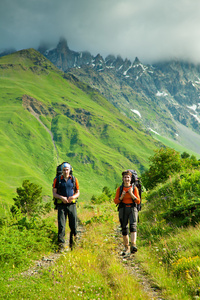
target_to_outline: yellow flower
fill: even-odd
[[[192,280],[192,277],[190,275],[188,270],[186,270],[186,279],[191,280]]]

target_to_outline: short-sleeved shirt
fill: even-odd
[[[73,196],[75,192],[74,189],[73,180],[71,174],[66,182],[63,175],[61,175],[59,188],[58,185],[58,180],[57,176],[54,180],[53,184],[53,188],[57,188],[57,193],[62,196],[67,197]],[[77,178],[75,178],[75,184],[76,190],[79,190],[79,184]]]

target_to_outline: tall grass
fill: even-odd
[[[81,238],[80,242],[72,252],[63,253],[55,264],[46,268],[41,268],[36,275],[25,275],[18,273],[23,269],[18,265],[12,266],[13,262],[11,258],[9,259],[10,263],[8,267],[7,276],[2,278],[0,287],[1,293],[1,299],[83,299],[127,299],[144,300],[149,298],[135,278],[124,269],[118,258],[118,246],[116,245],[115,230],[118,223],[115,210],[113,210],[114,204],[108,203],[101,206],[94,205],[89,208],[85,209],[85,205],[79,205],[79,216],[82,222],[85,226],[86,231]],[[32,251],[36,252],[38,257],[40,245],[39,241],[43,238],[38,235],[38,239],[32,240]],[[24,268],[27,268],[26,259],[30,251],[26,244],[23,249],[23,256],[25,257]],[[17,238],[16,243],[20,253],[23,242]],[[23,262],[22,257],[18,259]],[[45,252],[48,253],[48,246]]]
[[[38,268],[38,272],[33,275],[29,272],[23,272],[31,267],[33,261],[57,250],[56,239],[57,229],[55,225],[56,219],[55,212],[43,220],[35,220],[20,219],[17,224],[11,221],[2,223],[1,227],[2,233],[2,245],[0,249],[1,256],[0,293],[6,299],[58,299],[110,299],[150,299],[135,277],[124,268],[119,259],[119,251],[122,246],[122,240],[119,245],[119,237],[116,229],[119,227],[118,213],[112,200],[102,198],[105,202],[99,201],[100,196],[92,199],[91,204],[87,201],[78,203],[78,215],[84,230],[76,248],[71,252],[62,253],[59,259],[52,265]],[[160,218],[156,220],[152,213],[153,209],[148,211],[149,206],[144,198],[138,226],[138,251],[134,256],[132,263],[137,262],[152,281],[152,285],[159,288],[164,298],[170,300],[191,300],[199,295],[199,279],[200,265],[199,248],[200,244],[199,225],[186,227],[179,227],[175,224],[168,224]],[[155,198],[150,204],[156,203]],[[96,199],[99,204],[94,204]]]
[[[200,295],[200,259],[199,252],[200,242],[199,223],[200,219],[199,214],[199,184],[200,176],[198,170],[183,174],[179,174],[164,184],[161,184],[146,195],[146,203],[141,214],[141,223],[139,224],[140,240],[139,238],[140,249],[138,256],[144,266],[157,282],[160,287],[169,294],[170,299],[194,299]]]

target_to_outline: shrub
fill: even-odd
[[[169,177],[169,176],[181,171],[182,167],[182,162],[179,153],[173,149],[167,148],[162,148],[160,149],[155,151],[155,155],[151,157],[150,158],[150,166],[149,170],[148,170],[142,174],[141,178],[144,185],[147,189],[153,189],[158,183],[162,183],[166,181]]]
[[[102,193],[100,196],[95,196],[94,194],[91,198],[91,202],[94,204],[99,204],[107,202],[111,202],[113,197],[113,194],[109,188],[105,186],[104,188],[103,186]]]
[[[151,157],[150,158],[150,168],[142,174],[141,178],[144,185],[147,189],[152,189],[157,185],[160,183],[164,183],[168,180],[170,176],[173,176],[178,173],[185,170],[197,169],[198,168],[200,163],[193,154],[190,158],[189,153],[183,152],[181,156],[178,152],[173,149],[167,148],[162,148],[160,149],[155,151],[155,155]]]
[[[29,180],[24,180],[22,184],[22,187],[17,188],[17,195],[14,199],[13,197],[14,203],[14,204],[11,208],[11,212],[14,214],[18,214],[19,210],[24,214],[30,216],[34,215],[35,214],[39,214],[43,213],[48,212],[51,210],[51,204],[50,202],[43,204],[42,198],[41,193],[42,195],[42,188],[35,184],[30,182]]]

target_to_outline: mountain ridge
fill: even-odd
[[[176,122],[180,123],[198,134],[200,129],[200,107],[199,103],[200,87],[200,65],[182,61],[175,60],[159,62],[150,65],[141,63],[137,56],[133,62],[128,59],[122,59],[121,56],[108,55],[105,59],[99,54],[93,56],[87,51],[81,52],[77,52],[70,50],[66,40],[62,38],[55,49],[48,50],[43,48],[42,54],[50,60],[60,69],[66,73],[72,73],[80,80],[90,85],[95,88],[115,106],[129,117],[139,123],[148,130],[153,130],[164,136],[174,139],[176,141],[179,134],[179,128]]]
[[[178,128],[175,123],[178,122],[199,134],[200,126],[200,107],[199,103],[200,87],[200,65],[198,64],[175,60],[158,62],[151,65],[141,63],[137,56],[133,62],[128,59],[122,59],[121,56],[108,55],[105,59],[99,54],[95,56],[91,55],[88,51],[81,51],[77,52],[70,49],[65,38],[61,38],[58,44],[55,48],[49,49],[44,43],[37,49],[59,69],[66,73],[70,72],[82,81],[90,85],[97,90],[113,104],[130,118],[138,122],[148,130],[153,130],[167,137],[173,138],[175,142],[178,135]]]

